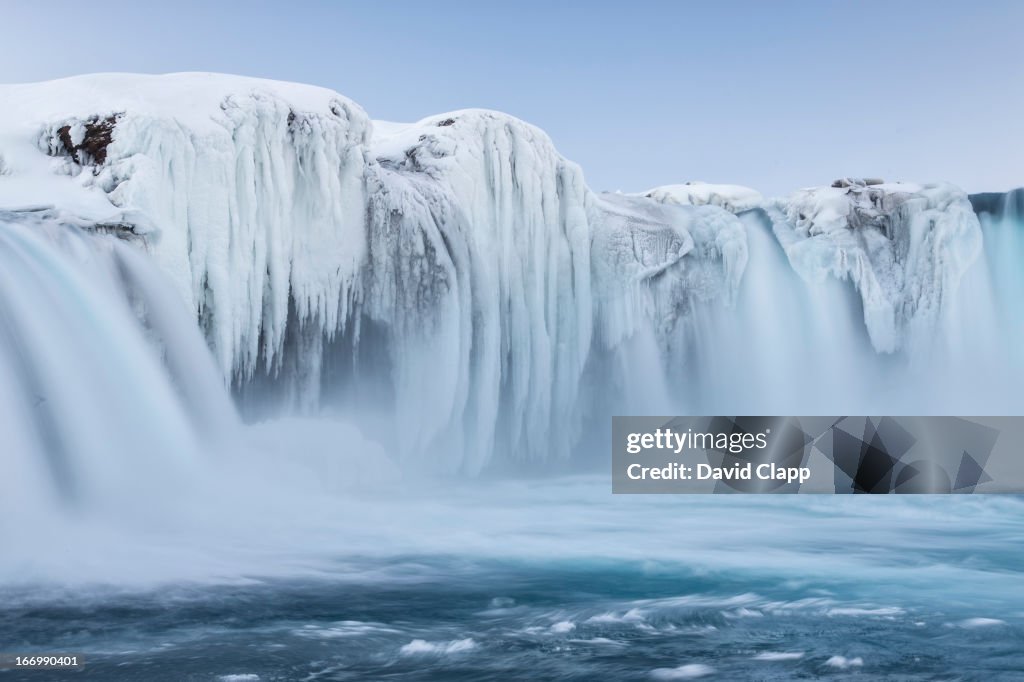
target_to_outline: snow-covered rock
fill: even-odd
[[[344,316],[366,248],[363,154],[371,123],[359,107],[329,89],[213,74],[178,74],[163,76],[102,74],[34,84],[0,87],[0,150],[9,172],[0,186],[0,205],[59,203],[63,210],[101,222],[127,223],[125,210],[144,220],[148,243],[159,263],[172,275],[184,298],[200,312],[209,341],[223,370],[252,375],[259,354],[272,361],[281,347],[290,301],[299,320],[320,319],[325,326],[336,326]]]
[[[966,193],[949,184],[873,183],[852,181],[838,186],[804,189],[772,202],[767,208],[776,235],[795,270],[812,285],[830,277],[851,281],[862,298],[866,326],[876,350],[889,353],[905,347],[908,337],[919,331],[925,334],[940,311],[943,301],[952,297],[963,275],[981,252],[981,230]]]
[[[761,193],[753,189],[738,185],[709,183],[694,181],[681,184],[660,186],[642,193],[641,195],[662,203],[685,205],[715,205],[733,213],[738,213],[760,207],[765,199]]]

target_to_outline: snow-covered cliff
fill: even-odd
[[[401,424],[401,447],[408,453],[431,443],[452,455],[451,466],[478,469],[497,443],[510,452],[537,454],[567,450],[578,428],[578,390],[594,343],[612,348],[643,324],[667,331],[690,296],[727,299],[741,276],[746,256],[743,229],[729,213],[716,208],[664,207],[653,201],[596,197],[586,186],[580,168],[561,157],[543,131],[501,113],[460,111],[409,125],[373,124],[353,102],[324,89],[209,74],[183,74],[155,77],[112,74],[1,88],[7,106],[0,116],[0,205],[51,204],[141,242],[171,276],[197,315],[219,364],[243,395],[253,395],[250,384],[272,385],[294,405],[313,410],[322,403],[338,370],[338,357],[372,342],[377,365],[360,369],[390,382],[390,398]]]
[[[32,191],[0,189],[0,199],[53,205],[145,234],[147,245],[200,315],[218,362],[224,369],[252,375],[261,346],[270,362],[281,347],[290,298],[300,319],[320,318],[325,326],[335,326],[343,315],[366,250],[364,178],[364,150],[371,128],[364,111],[338,94],[324,89],[210,74],[183,74],[157,77],[110,74],[3,88],[4,111],[0,115],[1,152],[10,178]]]
[[[0,88],[0,209],[50,205],[97,231],[116,233],[151,253],[195,314],[220,367],[247,411],[343,407],[377,417],[406,458],[428,456],[448,469],[478,471],[493,455],[536,456],[568,452],[578,440],[584,415],[602,414],[627,384],[652,394],[644,367],[670,391],[686,390],[688,381],[660,370],[703,364],[691,340],[706,311],[734,304],[751,254],[748,225],[734,214],[765,207],[791,264],[811,285],[827,277],[852,281],[863,298],[868,333],[878,352],[900,350],[907,328],[935,317],[978,250],[978,225],[965,196],[950,186],[863,185],[806,190],[770,203],[749,188],[699,183],[666,186],[635,195],[590,192],[579,167],[562,157],[542,130],[498,112],[467,110],[428,118],[414,124],[372,122],[358,105],[322,88],[211,74],[145,76],[111,74]]]

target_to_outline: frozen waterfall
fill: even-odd
[[[290,414],[343,415],[409,467],[456,472],[603,461],[610,413],[962,413],[1018,409],[1022,316],[1015,311],[1022,251],[1019,200],[973,200],[952,185],[847,181],[770,200],[747,188],[699,183],[665,186],[637,195],[593,193],[578,166],[560,156],[544,131],[501,113],[467,109],[407,124],[372,122],[359,106],[326,89],[208,74],[159,76],[104,75],[1,88],[7,107],[0,115],[0,207],[7,207],[0,236],[5,324],[0,351],[4,412],[20,441],[18,475],[79,496],[150,465],[118,454],[142,449],[157,466],[184,473],[216,424],[234,420],[224,386],[249,421]],[[112,432],[123,445],[93,446]]]

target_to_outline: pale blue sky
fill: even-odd
[[[1024,0],[831,2],[827,1],[579,2],[325,2],[236,3],[228,2],[35,2],[0,2],[0,82],[23,82],[97,71],[218,71],[313,83],[333,88],[359,102],[375,119],[410,120],[456,108],[483,107],[507,111],[546,129],[564,155],[580,163],[594,189],[635,190],[692,179],[747,184],[773,194],[854,174],[909,180],[950,179],[970,191],[1007,189],[1024,183]]]

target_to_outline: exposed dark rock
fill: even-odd
[[[126,222],[100,222],[92,225],[92,229],[98,232],[124,237],[139,237],[143,236],[137,230],[136,225]]]
[[[437,123],[438,127],[445,127],[453,125],[455,122],[455,118],[448,118],[441,121]]]
[[[71,136],[71,124],[65,125],[57,130],[57,137],[64,149],[78,165],[102,165],[107,160],[107,150],[112,141],[113,133],[121,114],[117,114],[101,118],[95,117],[84,122],[84,134],[80,143],[76,145]]]
[[[989,192],[968,195],[975,213],[985,213],[1002,217],[1011,217],[1024,216],[1024,187],[1006,192]]]

